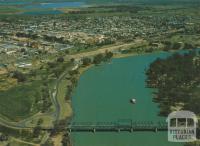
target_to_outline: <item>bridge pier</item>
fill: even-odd
[[[155,130],[156,134],[158,132],[158,128],[156,126]]]
[[[120,132],[121,132],[121,129],[119,127],[117,131]]]
[[[130,132],[133,133],[133,128],[132,129],[131,127]]]
[[[93,133],[97,132],[96,131],[95,127],[93,130]]]

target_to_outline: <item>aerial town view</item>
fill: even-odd
[[[67,0],[0,0],[0,146],[200,146],[200,43],[200,0]]]

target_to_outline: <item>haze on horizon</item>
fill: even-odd
[[[0,0],[0,2],[23,2],[21,1],[26,2],[49,2],[47,1],[52,2],[62,2],[60,1],[64,2],[62,1],[67,2],[74,2],[72,1],[81,2],[88,2],[93,3],[97,2],[100,3],[104,3],[108,2],[107,3],[111,2],[122,3],[130,2],[137,3],[193,3],[200,2],[200,0]]]

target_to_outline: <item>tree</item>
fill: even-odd
[[[200,109],[199,105],[200,99],[198,87],[200,80],[198,77],[200,73],[200,69],[194,65],[193,60],[196,55],[197,55],[195,51],[191,51],[191,52],[183,54],[175,53],[175,54],[164,59],[158,59],[153,62],[150,66],[146,73],[148,77],[147,82],[148,86],[153,88],[157,88],[158,89],[157,96],[154,97],[154,101],[158,103],[161,109],[160,114],[165,116],[169,114],[171,111],[171,107],[178,106],[184,110],[189,110],[194,112],[198,115],[200,113]],[[181,106],[180,103],[184,103]]]
[[[54,69],[53,72],[56,78],[58,78],[60,74],[60,71],[58,69]]]
[[[42,124],[44,121],[44,120],[40,118],[37,123],[38,126]]]
[[[166,42],[163,42],[165,46],[164,46],[163,50],[166,51],[170,50],[172,45],[173,44],[169,41],[164,41]]]
[[[71,81],[73,87],[75,87],[76,86],[78,82],[76,77],[72,77],[70,81]]]
[[[48,86],[46,87],[47,86],[43,87],[41,93],[42,91],[42,103],[41,112],[43,113],[49,110],[51,105],[52,105],[52,103],[49,97],[50,97]]]
[[[54,62],[48,62],[47,65],[51,68],[52,68],[56,67],[56,63]]]
[[[56,135],[60,132],[64,132],[65,131],[66,123],[67,120],[65,119],[57,121],[54,122],[54,127],[51,131],[51,136],[55,136]]]
[[[39,136],[41,129],[41,127],[37,125],[33,130],[33,137],[35,137],[35,138]]]
[[[107,52],[106,50],[105,56],[105,60],[109,60],[113,57],[113,53],[111,52]]]
[[[26,77],[25,76],[22,72],[16,71],[14,71],[12,75],[12,78],[15,78],[19,81],[17,82],[22,82],[26,81]]]
[[[54,146],[54,145],[53,141],[49,138],[44,144],[41,144],[41,146]]]
[[[62,145],[65,146],[69,146],[70,144],[70,140],[69,135],[66,131],[65,134],[63,136],[62,141]]]
[[[184,44],[184,49],[193,49],[195,47],[191,44],[187,43]]]
[[[99,54],[95,56],[93,60],[94,65],[95,64],[99,64],[103,61],[104,57],[103,54]]]
[[[69,54],[71,52],[69,50],[65,50],[65,54]]]
[[[70,59],[71,63],[74,63],[75,59],[73,58]]]
[[[58,59],[57,57],[57,62],[62,62],[60,63],[64,62],[64,58],[63,57],[59,57]]]
[[[29,75],[35,77],[36,77],[37,73],[36,70],[30,70]]]
[[[86,57],[87,58],[83,58],[82,60],[83,64],[83,66],[87,66],[91,63],[91,59]]]
[[[25,48],[21,48],[20,52],[21,51],[23,53],[25,53],[26,49]]]
[[[71,76],[79,74],[79,71],[78,70],[70,70],[69,73],[70,77]]]
[[[176,50],[181,48],[181,43],[175,42],[173,45],[173,49],[177,49]]]
[[[53,22],[53,26],[55,30],[56,27],[56,22]]]
[[[1,134],[0,137],[0,141],[7,141],[8,139],[8,135],[6,134]]]

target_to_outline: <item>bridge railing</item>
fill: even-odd
[[[167,123],[163,122],[159,122],[145,121],[132,121],[134,122],[124,124],[123,122],[123,124],[116,122],[95,122],[97,123],[93,122],[73,122],[68,124],[67,127],[68,128],[104,128],[108,127],[113,128],[129,128],[127,127],[132,128],[160,128],[160,129],[163,128],[167,128]]]

